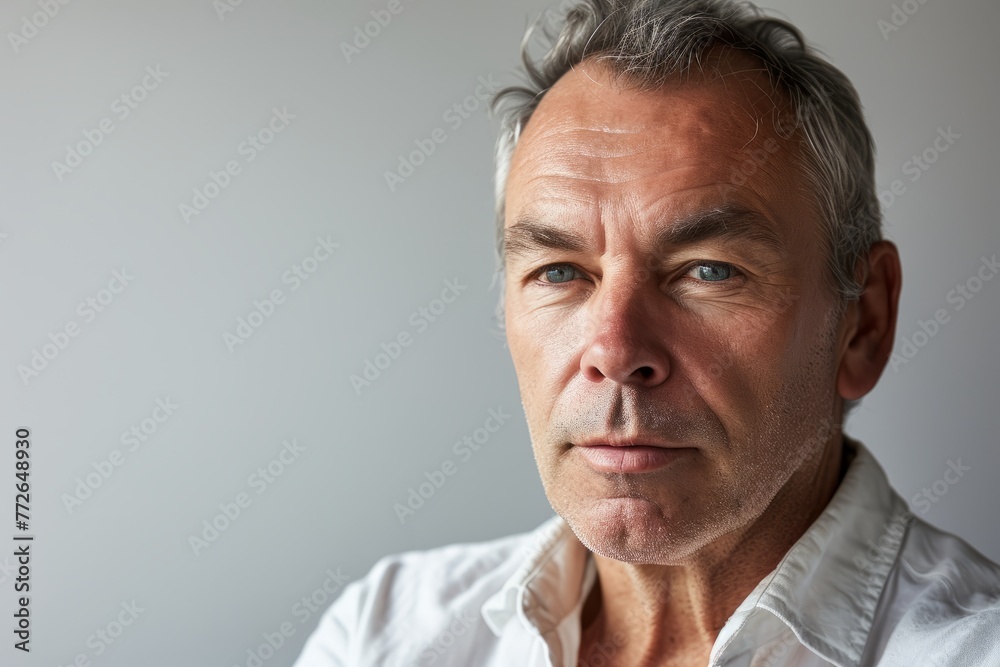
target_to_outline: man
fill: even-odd
[[[499,92],[496,103],[506,111],[497,154],[498,245],[504,276],[504,322],[540,476],[556,517],[529,535],[385,557],[327,610],[296,666],[344,665],[609,665],[720,666],[1000,665],[1000,568],[963,541],[912,516],[865,446],[840,431],[845,412],[876,385],[892,350],[901,278],[897,249],[883,238],[874,180],[874,149],[855,90],[840,72],[805,48],[796,28],[729,1],[583,1],[569,13],[559,37],[539,66],[524,56],[531,85]]]

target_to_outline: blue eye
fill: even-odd
[[[705,281],[712,282],[724,281],[733,275],[733,268],[730,264],[714,262],[703,262],[694,267],[697,271],[698,278]]]
[[[573,279],[576,269],[568,264],[555,264],[543,268],[540,272],[546,276],[546,282],[555,283],[569,282]]]

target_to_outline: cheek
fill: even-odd
[[[736,321],[731,319],[723,322],[703,322],[676,346],[677,366],[673,371],[684,374],[707,397],[714,396],[725,402],[737,401],[736,407],[741,403],[749,401],[775,383],[783,360],[787,330],[766,318],[742,318]]]
[[[689,393],[697,393],[696,401],[689,404],[689,409],[698,409],[698,399],[717,415],[733,440],[743,439],[750,433],[780,393],[789,360],[786,352],[789,329],[788,324],[763,317],[714,323],[703,321],[686,333],[675,348],[673,373],[682,376]]]
[[[507,336],[511,354],[523,395],[534,400],[554,399],[562,387],[579,367],[579,332],[572,322],[541,317],[537,314],[530,313],[507,318]]]

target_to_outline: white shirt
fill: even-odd
[[[935,528],[909,512],[905,501],[891,488],[883,470],[863,444],[845,436],[845,447],[856,452],[838,489],[822,514],[739,606],[720,631],[711,652],[710,667],[869,667],[1000,667],[1000,568],[958,537]],[[294,667],[576,667],[581,635],[580,608],[598,577],[592,556],[558,515],[531,532],[483,543],[461,544],[383,557],[364,578],[351,583],[321,618]],[[606,642],[606,653],[613,656],[616,646]]]

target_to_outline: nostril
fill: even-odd
[[[643,379],[648,379],[654,374],[654,370],[649,366],[644,366],[637,370]]]

